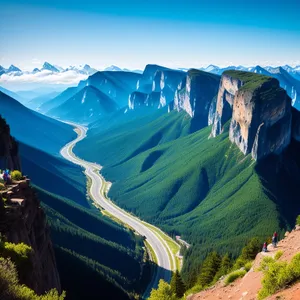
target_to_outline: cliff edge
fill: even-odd
[[[22,176],[19,180],[13,180],[4,184],[1,182],[0,197],[0,229],[1,239],[7,242],[16,244],[23,243],[29,246],[32,250],[28,258],[29,268],[18,268],[18,276],[21,284],[24,284],[33,290],[38,294],[42,294],[54,288],[60,293],[61,289],[60,281],[55,259],[54,252],[49,232],[49,228],[46,222],[46,216],[34,191],[30,185],[30,180]],[[20,165],[17,143],[9,134],[9,128],[4,119],[0,118],[0,131],[1,167],[8,168],[12,170],[20,170]]]

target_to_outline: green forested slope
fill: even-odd
[[[257,164],[249,156],[245,156],[228,140],[228,124],[224,133],[216,138],[208,138],[212,128],[208,127],[188,135],[189,119],[183,114],[174,113],[162,117],[126,134],[120,128],[120,134],[95,141],[99,148],[92,160],[104,162],[103,176],[114,183],[108,195],[122,207],[133,212],[142,218],[161,227],[172,235],[179,234],[193,246],[187,251],[183,271],[184,276],[196,269],[201,260],[209,251],[216,250],[222,253],[229,252],[236,256],[246,242],[253,236],[264,238],[274,230],[282,230],[289,227],[299,209],[296,188],[299,184],[299,162],[295,154],[286,155],[280,158],[272,157]],[[289,151],[296,153],[294,144]],[[91,154],[87,151],[84,157],[89,158]],[[105,150],[101,150],[102,145]]]
[[[142,152],[164,143],[189,134],[191,123],[191,118],[184,112],[174,112],[161,115],[159,111],[154,113],[153,116],[147,116],[117,125],[104,131],[97,128],[90,131],[86,139],[76,145],[74,149],[75,154],[85,159],[92,161],[96,161],[106,165],[113,165],[129,159],[131,157],[133,157]]]
[[[144,286],[140,282],[141,268],[144,252],[142,248],[143,244],[141,237],[134,235],[131,231],[112,221],[107,217],[101,215],[98,210],[88,209],[82,207],[69,200],[47,192],[37,187],[38,197],[43,201],[43,207],[47,215],[48,222],[51,229],[51,237],[53,241],[63,288],[67,290],[67,299],[82,299],[88,296],[88,299],[98,299],[100,293],[104,300],[107,297],[114,297],[117,299],[128,299],[128,295],[137,292],[141,292]]]
[[[80,167],[70,163],[59,157],[54,156],[24,144],[20,144],[20,150],[23,172],[30,177],[32,183],[38,186],[38,195],[43,204],[51,230],[52,240],[55,246],[55,252],[63,287],[67,292],[67,299],[98,299],[99,292],[106,297],[112,296],[118,299],[128,299],[128,294],[139,293],[144,287],[144,283],[140,282],[141,270],[144,252],[142,248],[143,244],[141,239],[122,226],[101,215],[98,209],[96,209],[86,197],[86,179]],[[141,280],[145,282],[147,278]]]

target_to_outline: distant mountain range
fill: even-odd
[[[61,73],[70,71],[74,71],[80,74],[91,75],[99,71],[118,71],[133,72],[142,74],[143,70],[135,69],[137,70],[131,70],[127,68],[121,68],[115,65],[112,65],[102,70],[96,69],[87,64],[83,65],[75,66],[70,66],[66,68],[61,67],[57,65],[52,64],[45,62],[41,68],[35,68],[31,71],[24,71],[12,64],[9,68],[5,68],[0,65],[0,76],[4,74],[11,76],[20,76],[24,74],[34,74],[45,71],[53,73]],[[196,68],[200,70],[220,75],[225,71],[230,69],[235,70],[254,72],[259,66],[254,66],[246,67],[241,65],[235,66],[220,67],[212,64],[206,67]],[[281,68],[300,81],[300,64],[294,67],[287,65],[283,66],[276,66],[278,67],[269,66],[261,67],[265,70],[273,74],[278,73],[280,68]],[[191,68],[177,68],[177,70],[188,72],[187,71]]]
[[[60,93],[54,91],[48,92],[43,95],[27,97],[31,100],[23,101],[27,94],[16,92],[17,95],[7,90],[3,92],[23,103],[28,107],[39,111],[51,117],[80,122],[85,124],[92,123],[121,109],[123,113],[138,114],[148,114],[152,111],[164,108],[168,111],[174,110],[178,111],[185,110],[195,121],[190,131],[197,130],[203,126],[203,120],[206,120],[213,108],[207,105],[204,112],[199,105],[204,94],[214,98],[221,74],[228,69],[251,72],[276,78],[280,82],[280,86],[285,89],[290,97],[295,108],[300,109],[300,82],[297,78],[297,67],[293,68],[288,66],[274,68],[270,67],[263,68],[259,66],[248,68],[242,66],[223,68],[211,65],[204,69],[176,70],[157,65],[149,64],[145,68],[142,74],[135,72],[122,70],[116,66],[112,66],[103,71],[99,71],[92,75],[85,77],[76,86],[70,87]],[[46,70],[52,74],[74,71],[73,67],[63,70],[56,66],[45,63],[43,67],[39,72]],[[81,70],[93,69],[86,65]],[[194,89],[195,84],[200,88]]]
[[[35,74],[43,72],[48,73],[61,73],[71,71],[75,71],[75,72],[80,74],[91,75],[97,72],[97,70],[93,68],[86,64],[82,66],[81,65],[77,67],[75,66],[70,66],[67,68],[63,68],[59,66],[53,65],[47,62],[45,62],[41,68],[34,68],[31,72],[27,71],[23,71],[19,68],[13,65],[12,65],[7,69],[3,68],[5,67],[0,66],[0,76],[4,74],[11,76],[20,76],[26,74]]]
[[[284,70],[294,77],[299,80],[300,78],[300,65],[293,67],[292,67],[288,65],[274,67],[272,66],[267,66],[263,67],[257,66],[245,67],[241,65],[237,66],[230,66],[222,68],[215,65],[209,65],[208,67],[204,68],[199,68],[199,71],[200,70],[220,75],[225,71],[228,70],[232,70],[247,71],[256,73],[257,68],[260,68],[265,70],[270,73],[275,74],[280,72],[280,68]],[[181,68],[181,70],[187,70],[182,68]]]
[[[43,72],[50,74],[53,73],[62,73],[66,72],[71,71],[75,72],[79,74],[89,75],[89,76],[99,71],[99,70],[96,69],[87,64],[83,65],[75,66],[70,66],[66,68],[61,67],[47,62],[44,62],[43,66],[40,68],[35,68],[31,71],[24,71],[12,64],[9,68],[4,68],[4,67],[0,65],[0,76],[4,74],[11,76],[21,76],[25,74],[35,74]],[[113,65],[112,65],[102,70],[105,71],[131,71],[137,73],[141,73],[144,71],[140,70],[136,70],[122,69],[117,66]]]

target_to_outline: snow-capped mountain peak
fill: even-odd
[[[83,65],[79,65],[78,67],[76,66],[70,66],[64,71],[69,71],[71,70],[76,72],[77,73],[81,74],[92,75],[97,72],[97,70],[91,67],[87,64]]]
[[[104,71],[122,71],[122,69],[117,66],[113,65],[111,65],[111,66],[104,69]]]
[[[210,65],[204,69],[206,72],[211,72],[211,71],[219,69],[219,67],[211,64],[212,65]]]
[[[50,64],[51,63],[45,62],[43,65],[42,70],[47,70],[53,72],[60,72],[55,66]]]
[[[22,72],[19,68],[13,65],[9,65],[11,66],[7,69],[6,73],[17,72]]]

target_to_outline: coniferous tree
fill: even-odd
[[[207,286],[213,282],[214,278],[220,267],[221,261],[220,256],[215,252],[211,252],[206,258],[203,263],[200,274],[198,282],[203,287]]]
[[[218,279],[224,275],[228,274],[230,270],[232,265],[231,260],[231,259],[228,253],[223,256],[219,270],[216,274],[215,277],[215,281],[220,280]]]
[[[171,287],[172,292],[179,298],[183,297],[185,290],[185,286],[179,273],[177,269],[176,272],[173,274],[170,285]]]
[[[237,259],[234,265],[233,269],[237,270],[238,269],[244,266],[245,266],[246,263],[255,259],[256,255],[261,251],[261,244],[258,238],[252,238],[246,246],[242,249],[242,253],[241,254]]]
[[[252,238],[248,244],[242,249],[242,257],[246,260],[251,260],[255,259],[256,255],[261,251],[261,243],[258,238]]]

